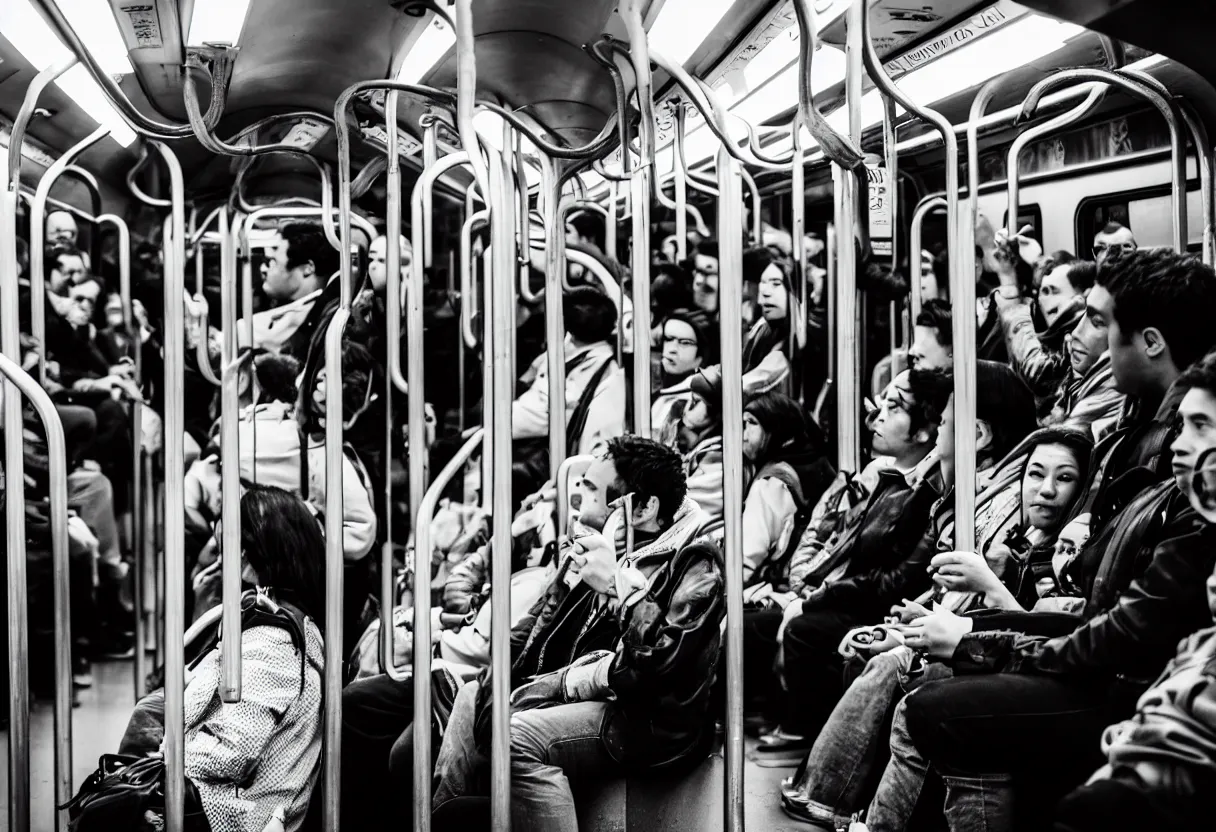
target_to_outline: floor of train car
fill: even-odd
[[[100,755],[116,751],[134,702],[132,664],[129,660],[94,664],[94,686],[79,692],[81,706],[73,710],[73,783],[76,787],[95,770]],[[50,701],[36,700],[31,710],[31,832],[53,832],[53,715]],[[760,768],[748,760],[745,775],[746,827],[765,832],[812,832],[813,827],[790,819],[780,809],[777,794],[780,780],[793,770]],[[0,805],[8,806],[8,731],[0,732],[3,750],[0,754]],[[702,804],[722,806],[724,785],[715,778],[712,795],[697,795]],[[8,831],[7,812],[0,810],[0,832]],[[756,742],[748,739],[749,751]]]

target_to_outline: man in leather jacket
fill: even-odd
[[[1120,498],[1130,481],[1153,482],[1161,461],[1144,453],[1154,423],[1130,429],[1100,463],[1112,464],[1093,486],[1095,533],[1072,567],[1085,567],[1087,558],[1101,560],[1082,582],[1089,603],[1084,621],[1052,639],[1047,615],[1033,613],[969,618],[929,615],[906,633],[906,643],[953,664],[954,678],[926,684],[907,697],[897,713],[892,736],[892,760],[869,815],[870,832],[899,826],[887,820],[896,801],[894,770],[933,766],[947,783],[946,814],[952,832],[1013,827],[1013,787],[1017,785],[1017,822],[1026,828],[1044,828],[1055,799],[1079,783],[1100,763],[1098,739],[1105,725],[1131,714],[1136,698],[1170,658],[1179,639],[1206,625],[1209,619],[1203,584],[1216,562],[1213,531],[1201,526],[1174,484],[1150,485],[1129,501]],[[1178,407],[1182,429],[1171,446],[1173,478],[1184,487],[1216,421],[1216,357],[1210,356],[1182,375],[1177,367],[1213,344],[1206,319],[1193,304],[1216,302],[1216,274],[1195,259],[1161,251],[1145,251],[1106,262],[1088,302],[1110,319],[1109,341],[1116,380],[1122,390],[1145,399],[1169,389],[1166,402],[1185,392]],[[1112,466],[1129,459],[1134,467]]]
[[[689,542],[700,524],[700,509],[688,498],[679,454],[650,440],[629,436],[611,440],[606,451],[586,472],[582,513],[608,513],[602,534],[590,532],[577,536],[551,587],[512,632],[511,759],[513,829],[521,830],[566,830],[578,828],[569,778],[584,782],[630,771],[680,768],[702,759],[714,737],[709,707],[725,610],[723,567],[719,550],[709,542]],[[436,806],[455,796],[485,793],[490,714],[488,673],[462,687],[454,705],[436,765]],[[617,560],[625,540],[631,536],[634,544]]]

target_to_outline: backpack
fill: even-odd
[[[165,804],[164,784],[165,778],[165,762],[162,756],[138,757],[134,755],[107,754],[100,757],[98,769],[86,779],[73,799],[60,808],[69,812],[68,832],[132,832],[152,828],[146,818],[148,812],[163,815]],[[196,787],[188,778],[184,778],[185,793],[184,806],[184,829],[190,832],[209,828]]]

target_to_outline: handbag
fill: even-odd
[[[165,804],[164,785],[166,769],[163,756],[138,757],[133,755],[108,754],[100,756],[98,769],[84,781],[75,797],[60,808],[69,811],[69,832],[123,832],[146,829],[148,825],[146,818],[148,812],[163,815]],[[188,778],[183,780],[185,787],[184,814],[186,830],[209,830],[197,789]]]

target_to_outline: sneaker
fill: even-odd
[[[72,664],[73,686],[78,689],[87,689],[92,687],[94,682],[91,663],[83,656],[77,656],[73,658]]]

